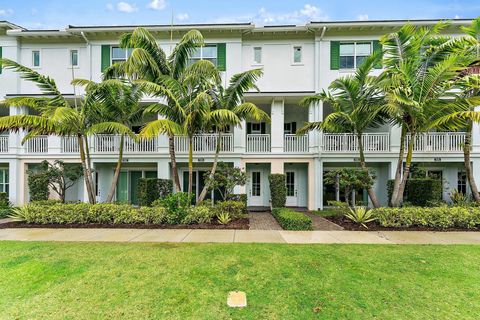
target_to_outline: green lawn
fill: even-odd
[[[478,319],[480,308],[480,246],[322,245],[214,244],[131,244],[0,242],[0,319],[249,319],[469,319]],[[226,308],[226,298],[228,291],[237,289],[247,291],[248,307],[242,310]]]

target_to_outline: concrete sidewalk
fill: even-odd
[[[352,231],[295,231],[273,230],[207,230],[175,229],[60,229],[35,228],[29,229],[21,228],[15,229],[0,229],[0,240],[35,241],[75,241],[108,242],[189,242],[197,243],[201,242],[230,243],[278,243],[301,244],[324,244],[337,243],[350,244],[354,243],[359,244],[480,244],[480,232],[430,232],[408,231],[374,231],[370,232]]]

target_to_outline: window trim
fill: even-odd
[[[197,48],[200,49],[200,57],[189,57],[189,59],[188,60],[192,62],[192,64],[200,60],[207,60],[212,61],[210,60],[215,60],[215,66],[218,66],[218,43],[207,43],[203,45]],[[211,57],[204,57],[204,48],[207,47],[215,47],[216,51],[216,55]]]
[[[41,49],[32,49],[31,52],[31,63],[32,69],[42,68],[42,54]],[[38,52],[38,57],[39,65],[37,66],[35,66],[34,61],[34,53],[37,52]]]
[[[115,63],[125,61],[128,59],[131,54],[131,51],[130,54],[129,56],[129,50],[132,50],[133,52],[133,48],[121,48],[121,47],[117,45],[113,45],[111,46],[110,47],[110,66],[111,66]],[[118,59],[114,59],[113,54],[114,47],[116,49],[120,49],[125,50],[125,60]]]
[[[342,71],[349,71],[356,70],[357,68],[357,44],[366,44],[366,43],[370,44],[370,54],[365,56],[366,57],[367,57],[373,54],[373,41],[371,40],[353,40],[351,41],[340,41],[339,44],[339,70]],[[354,67],[352,68],[342,68],[341,63],[341,57],[344,56],[351,56],[349,55],[342,55],[341,52],[341,48],[342,44],[353,44],[354,46],[354,52],[353,57]]]
[[[3,167],[1,168],[0,169],[0,175],[1,175],[3,179],[3,183],[0,183],[0,192],[4,192],[8,194],[6,195],[9,196],[9,192],[10,190],[9,185],[10,187],[9,174],[9,168],[5,168]]]
[[[295,44],[296,45],[292,45],[292,65],[304,65],[304,59],[303,51],[304,53],[303,46],[304,45],[299,45]],[[295,59],[295,52],[296,48],[300,48],[300,62],[296,62]]]
[[[263,46],[255,46],[255,44],[252,48],[253,57],[253,61],[252,65],[256,65],[259,66],[263,65]],[[256,61],[255,52],[256,49],[260,49],[260,61]]]
[[[69,61],[69,68],[79,68],[80,66],[80,50],[78,49],[69,49],[68,53],[70,54],[68,55]],[[72,64],[72,52],[75,51],[77,52],[77,64],[75,65]]]

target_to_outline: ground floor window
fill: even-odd
[[[467,194],[467,179],[466,172],[464,171],[459,171],[457,174],[457,190],[464,195]]]
[[[141,178],[157,178],[157,171],[137,170],[132,170],[128,171],[121,171],[117,184],[116,193],[116,201],[124,203],[138,204],[138,188],[139,182]]]
[[[195,195],[194,202],[196,202],[205,185],[205,176],[211,171],[203,170],[194,170],[192,177],[192,193]],[[218,201],[222,200],[221,193],[217,190],[209,191],[205,197],[205,200],[210,199],[215,200],[213,201]],[[182,192],[188,192],[189,178],[189,171],[183,171],[183,179]]]
[[[9,194],[9,170],[7,169],[0,169],[0,192],[4,192],[8,194]]]

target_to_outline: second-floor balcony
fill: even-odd
[[[322,142],[322,152],[358,152],[358,138],[355,134],[349,133],[323,133]],[[365,133],[362,137],[363,146],[365,152],[388,152],[390,149],[390,137],[389,133]]]
[[[270,134],[247,134],[246,139],[246,152],[249,153],[267,153],[271,151],[271,143]]]
[[[416,152],[462,152],[465,142],[465,132],[429,132],[427,133],[417,134],[415,137],[414,146],[413,150]],[[411,137],[410,135],[407,135],[406,140],[406,145],[410,141]]]
[[[218,134],[212,133],[214,134],[200,134],[193,136],[192,143],[192,148],[193,152],[198,153],[215,153],[219,137]],[[220,137],[220,152],[234,152],[233,134],[222,134]],[[189,149],[189,141],[188,137],[184,136],[175,136],[174,140],[175,144],[175,151],[179,153],[188,153]]]
[[[157,139],[145,139],[135,140],[130,137],[126,136],[124,139],[124,153],[148,153],[157,152]],[[103,134],[99,135],[94,135],[94,143],[93,147],[95,152],[102,153],[111,153],[119,151],[121,138],[119,135],[110,135]]]
[[[0,153],[8,153],[9,151],[9,136],[7,135],[0,135]]]

